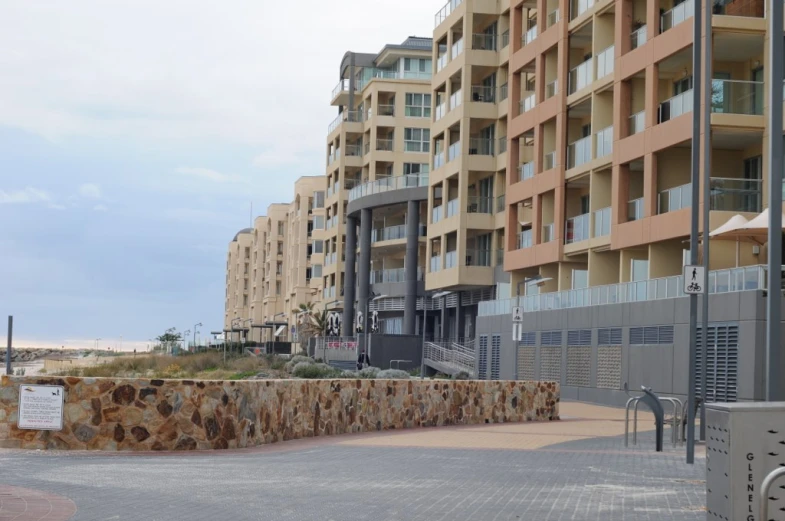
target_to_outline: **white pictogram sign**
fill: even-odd
[[[521,307],[513,307],[512,310],[512,321],[515,323],[521,323],[523,320],[523,308]]]
[[[686,265],[684,268],[684,293],[689,295],[696,294],[705,294],[705,271],[703,266],[691,265]]]

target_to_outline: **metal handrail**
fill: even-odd
[[[776,480],[784,476],[785,476],[785,467],[780,467],[769,473],[762,482],[759,493],[759,520],[768,520],[769,498],[770,489]]]

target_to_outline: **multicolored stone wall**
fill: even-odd
[[[223,449],[248,447],[306,437],[430,426],[548,420],[558,419],[559,387],[553,382],[406,380],[288,380],[208,381],[54,377],[3,377],[0,381],[0,448],[130,451]],[[58,432],[17,429],[19,389],[21,384],[60,385],[65,386],[64,429]]]

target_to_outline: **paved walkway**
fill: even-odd
[[[30,519],[63,520],[257,520],[284,521],[525,520],[530,521],[705,520],[705,459],[700,451],[694,468],[685,464],[683,448],[668,447],[664,453],[654,454],[652,431],[641,433],[638,447],[623,448],[623,410],[572,403],[561,403],[561,422],[510,424],[438,428],[303,440],[246,450],[205,453],[130,454],[0,451],[0,483],[71,498],[78,509],[75,515],[63,503],[60,517],[12,517],[0,508],[0,521]],[[640,426],[651,426],[651,415],[643,414]]]

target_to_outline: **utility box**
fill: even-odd
[[[785,402],[756,402],[752,403],[707,403],[706,418],[707,497],[707,520],[744,521],[759,521],[759,493],[762,480],[773,470],[785,465]],[[785,521],[785,479],[773,486],[769,494],[769,520]]]

